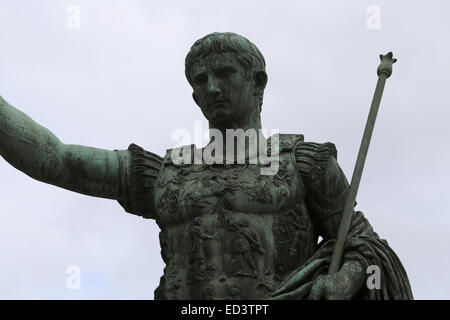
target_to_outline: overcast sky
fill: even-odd
[[[198,38],[215,31],[229,31],[242,34],[257,45],[265,57],[269,81],[266,88],[262,116],[262,127],[286,133],[303,133],[306,141],[334,142],[338,149],[338,161],[350,180],[377,77],[378,55],[392,50],[397,59],[392,76],[387,82],[358,195],[358,209],[363,211],[380,237],[386,239],[403,262],[416,299],[450,299],[450,200],[448,186],[450,155],[450,41],[450,1],[440,1],[230,1],[46,0],[34,1],[0,0],[0,96],[52,131],[62,142],[111,149],[125,149],[133,142],[161,156],[174,145],[170,135],[177,127],[193,130],[194,122],[204,118],[191,98],[191,89],[184,76],[184,59],[190,47]],[[35,181],[12,167],[0,157],[0,299],[152,299],[163,270],[156,223],[125,213],[117,202],[84,196]],[[70,291],[66,285],[69,265],[80,266],[82,288]],[[81,25],[69,19],[77,11],[67,10],[72,4],[80,9]],[[371,5],[380,10],[379,21]]]

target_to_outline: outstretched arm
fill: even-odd
[[[121,200],[120,172],[118,154],[117,152],[76,145],[64,144],[51,132],[34,121],[28,116],[8,103],[0,96],[0,155],[13,166],[34,179],[80,193],[97,197]],[[125,168],[130,156],[128,150],[120,153],[121,160]]]

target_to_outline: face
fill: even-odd
[[[246,70],[237,60],[234,53],[212,53],[193,65],[191,69],[191,77],[194,91],[193,95],[194,99],[201,109],[206,118],[210,121],[217,122],[237,121],[243,117],[249,116],[256,100],[254,94],[254,81],[253,77],[246,78]]]

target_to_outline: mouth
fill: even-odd
[[[225,107],[228,102],[225,100],[219,100],[221,101],[217,101],[209,105],[210,110],[212,108],[216,108]]]

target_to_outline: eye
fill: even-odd
[[[200,85],[207,82],[208,78],[207,74],[205,73],[201,73],[203,74],[200,74],[194,77],[194,83],[198,85]]]

